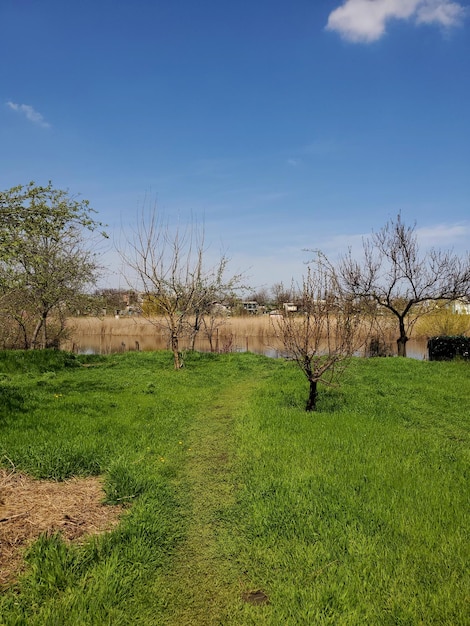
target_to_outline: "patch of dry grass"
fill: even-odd
[[[60,532],[66,541],[75,541],[85,536],[100,533],[110,529],[116,524],[123,509],[119,506],[107,506],[103,504],[104,493],[101,480],[97,477],[75,478],[62,482],[37,480],[20,473],[0,469],[0,588],[7,586],[21,569],[23,563],[22,554],[25,548],[42,534]]]

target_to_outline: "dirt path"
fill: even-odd
[[[225,554],[221,544],[221,535],[224,531],[222,515],[235,501],[232,479],[233,447],[233,409],[247,400],[251,387],[250,382],[242,381],[224,392],[210,409],[197,416],[192,428],[186,479],[190,486],[192,504],[187,537],[176,558],[174,570],[168,581],[169,585],[168,601],[169,617],[165,624],[173,626],[205,625],[224,624],[223,616],[241,606],[243,590],[234,559]]]

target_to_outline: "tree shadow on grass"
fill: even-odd
[[[336,413],[342,411],[345,407],[347,403],[347,397],[345,393],[338,389],[320,387],[318,397],[316,410],[311,414],[320,413]],[[305,410],[308,394],[306,388],[303,392],[297,390],[293,391],[281,391],[281,398],[280,405],[285,408],[293,408],[299,410]]]
[[[347,405],[347,397],[345,393],[339,389],[330,388],[328,389],[322,389],[319,394],[317,411],[324,413],[337,413],[343,411]]]

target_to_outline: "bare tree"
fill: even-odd
[[[180,345],[183,337],[188,338],[193,346],[205,316],[214,302],[240,286],[241,274],[226,278],[226,273],[229,260],[225,255],[221,256],[214,266],[207,267],[205,263],[205,254],[204,231],[193,223],[173,231],[160,219],[154,209],[149,214],[142,213],[137,228],[132,239],[127,241],[127,250],[121,251],[121,256],[144,294],[144,315],[158,314],[164,322],[154,321],[157,326],[163,326],[168,333],[170,346],[173,354],[175,370],[183,365]]]
[[[202,323],[204,330],[204,334],[209,343],[210,348],[210,352],[219,351],[219,329],[227,324],[227,312],[223,310],[222,311],[218,305],[214,305],[202,319]]]
[[[355,351],[359,348],[360,342],[359,336],[360,318],[356,313],[353,299],[341,290],[335,270],[324,256],[319,252],[317,259],[310,264],[299,291],[298,300],[301,304],[301,311],[297,312],[284,311],[283,315],[273,322],[276,335],[290,358],[294,360],[306,377],[309,384],[309,392],[306,408],[308,412],[316,409],[318,394],[318,383],[329,385],[335,384]]]
[[[260,306],[265,306],[270,303],[270,299],[268,290],[264,287],[260,287],[260,288],[250,294],[247,299],[251,301],[255,301]]]
[[[282,309],[285,303],[291,302],[293,298],[293,287],[288,288],[281,282],[273,284],[271,288],[273,303],[277,308]]]
[[[351,295],[374,302],[376,306],[384,308],[397,318],[399,336],[397,340],[398,355],[406,357],[406,345],[414,325],[419,317],[430,311],[430,304],[440,300],[453,301],[463,298],[470,292],[470,258],[463,259],[449,251],[433,249],[421,254],[417,240],[416,225],[411,227],[404,225],[400,213],[395,220],[391,220],[379,231],[363,241],[363,258],[360,262],[352,258],[351,252],[341,260],[340,271],[344,286]]]

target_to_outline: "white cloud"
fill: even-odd
[[[460,23],[464,17],[465,9],[457,3],[445,1],[447,2],[426,2],[421,4],[418,8],[416,15],[416,21],[419,23],[436,23],[446,27],[451,27]]]
[[[400,19],[404,20],[413,19],[419,24],[429,24],[434,23],[446,28],[459,25],[465,16],[466,10],[460,3],[450,0],[345,0],[343,5],[334,10],[329,16],[326,28],[339,33],[344,39],[354,42],[370,43],[379,39],[385,34],[387,22],[393,19]]]
[[[50,123],[46,122],[42,115],[33,108],[32,106],[24,104],[17,104],[9,101],[5,104],[12,110],[24,114],[27,119],[32,122],[44,128],[50,128]]]
[[[426,247],[431,247],[452,246],[457,245],[463,242],[466,243],[470,234],[470,226],[463,223],[459,223],[457,224],[439,224],[429,227],[417,228],[416,233],[420,242]]]

